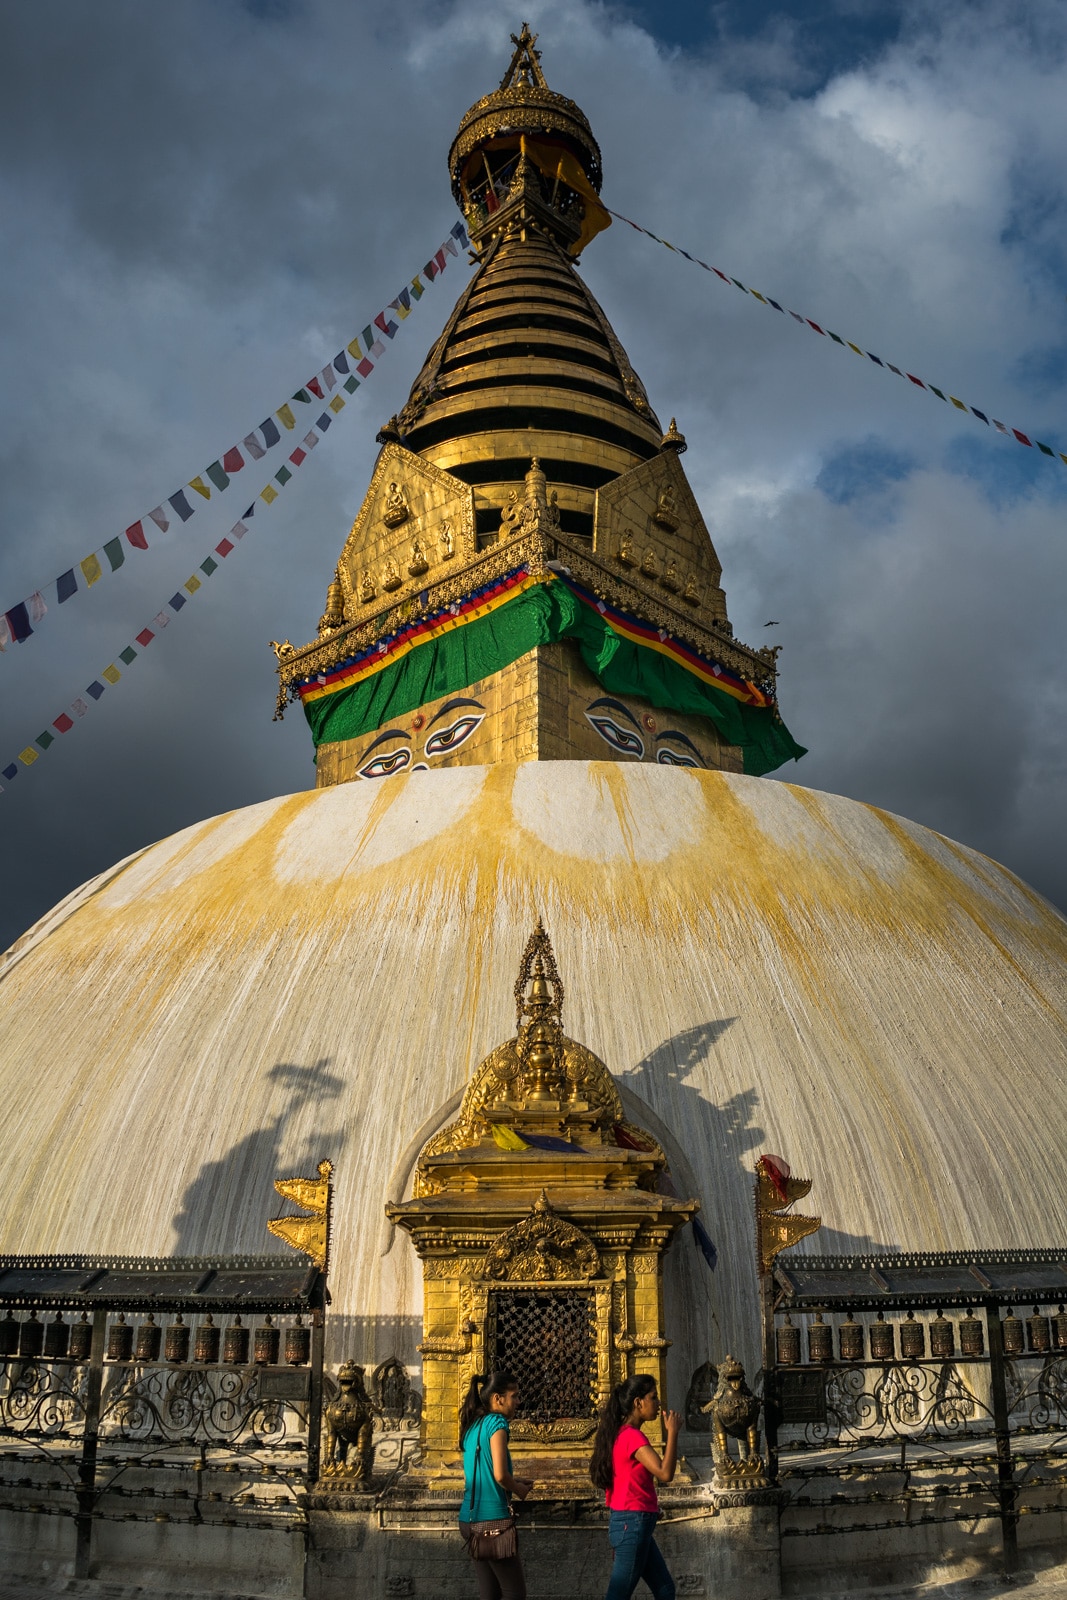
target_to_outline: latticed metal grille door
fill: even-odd
[[[595,1299],[591,1293],[580,1290],[500,1290],[490,1297],[488,1347],[492,1355],[492,1368],[513,1370],[520,1384],[521,1416],[535,1423],[593,1416],[596,1410],[595,1361]]]

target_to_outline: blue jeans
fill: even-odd
[[[655,1540],[656,1513],[610,1511],[609,1516],[609,1540],[614,1552],[614,1563],[605,1600],[629,1600],[643,1578],[655,1600],[675,1600],[675,1585]]]

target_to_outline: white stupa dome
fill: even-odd
[[[26,934],[0,963],[0,1091],[5,1109],[0,1250],[15,1253],[236,1253],[283,1249],[264,1226],[278,1206],[271,1180],[336,1162],[330,1358],[417,1360],[422,1278],[409,1241],[386,1222],[383,1205],[406,1194],[419,1145],[454,1112],[472,1069],[515,1028],[511,985],[531,925],[542,914],[566,985],[565,1030],[603,1058],[620,1083],[628,1116],[659,1134],[680,1190],[698,1195],[721,1261],[712,1275],[685,1231],[669,1257],[667,1316],[674,1386],[709,1354],[730,1349],[758,1363],[751,1183],[755,1157],[769,1149],[815,1180],[809,1202],[825,1226],[804,1248],[825,1252],[1050,1245],[1067,1231],[1061,1148],[1067,1119],[1067,922],[1010,873],[974,852],[875,808],[775,781],[649,765],[547,762],[425,771],[279,798],[201,823],[144,850],[78,890]]]

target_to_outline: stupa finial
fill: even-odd
[[[521,1029],[524,1015],[536,1021],[545,1021],[551,1018],[557,1025],[561,1024],[564,989],[559,976],[550,940],[540,915],[524,951],[514,992],[517,1012],[517,1028]]]
[[[540,66],[541,52],[535,48],[538,35],[530,32],[528,23],[523,22],[520,34],[510,36],[515,50],[500,85],[502,91],[518,84],[533,88],[547,89],[547,84]]]

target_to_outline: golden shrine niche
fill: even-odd
[[[386,1208],[389,1218],[410,1233],[424,1268],[422,1474],[450,1478],[461,1470],[456,1435],[459,1406],[473,1374],[509,1367],[520,1379],[520,1412],[511,1429],[512,1447],[550,1492],[589,1493],[586,1467],[599,1412],[612,1386],[636,1372],[648,1372],[663,1390],[668,1339],[663,1328],[663,1257],[675,1232],[697,1212],[698,1202],[667,1194],[665,1154],[650,1133],[627,1122],[613,1078],[601,1059],[562,1032],[563,989],[547,934],[539,920],[524,952],[516,988],[517,1034],[494,1049],[473,1074],[456,1119],[428,1139],[417,1160],[412,1199]]]

